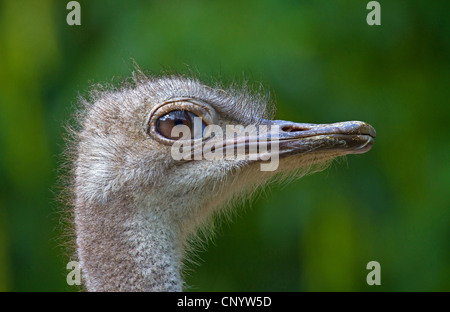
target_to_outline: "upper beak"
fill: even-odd
[[[264,123],[268,125],[275,125],[279,127],[279,132],[278,136],[279,142],[279,150],[280,156],[285,157],[291,155],[312,152],[326,151],[339,152],[343,154],[357,154],[364,153],[370,150],[374,143],[374,139],[376,136],[376,130],[370,125],[360,121],[351,121],[328,124],[295,123],[290,121],[276,120],[266,120]]]

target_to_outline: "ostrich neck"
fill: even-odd
[[[110,204],[101,206],[83,203],[77,203],[75,210],[75,220],[77,239],[78,256],[82,270],[82,277],[88,291],[182,291],[182,283],[180,272],[182,256],[182,248],[169,223],[149,214],[144,213],[145,209],[139,209],[135,204],[123,203]]]

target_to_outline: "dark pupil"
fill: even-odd
[[[180,119],[176,119],[178,120],[175,120],[174,125],[175,123],[175,126],[181,125],[185,122],[184,121]]]
[[[158,122],[161,123],[171,124],[172,126],[185,125],[189,126],[190,128],[191,123],[191,119],[187,111],[180,111],[182,110],[178,111],[171,112],[161,117]]]

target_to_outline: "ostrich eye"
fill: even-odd
[[[201,138],[206,125],[199,116],[191,112],[183,110],[177,110],[168,113],[162,116],[157,120],[156,125],[156,131],[163,136],[168,139],[175,140],[182,138],[183,134],[186,135],[183,131],[186,131],[186,126],[190,131],[190,139],[196,139]]]

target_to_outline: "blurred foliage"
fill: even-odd
[[[67,258],[58,239],[61,235],[60,206],[55,199],[57,172],[64,146],[62,125],[71,117],[79,93],[85,94],[92,82],[113,81],[131,75],[134,60],[146,71],[159,73],[163,70],[192,71],[224,81],[246,78],[251,82],[262,82],[277,99],[279,119],[323,123],[347,120],[365,120],[377,129],[376,145],[369,153],[336,161],[328,170],[285,185],[274,185],[230,222],[222,226],[213,242],[198,256],[203,260],[186,273],[191,290],[357,291],[450,291],[450,147],[449,143],[450,53],[450,1],[381,1],[381,26],[366,25],[367,1],[286,1],[264,0],[240,1],[80,1],[82,26],[67,26],[67,1],[24,1],[0,0],[0,291],[71,291],[65,280]],[[371,259],[381,263],[382,286],[368,286],[366,265]]]

